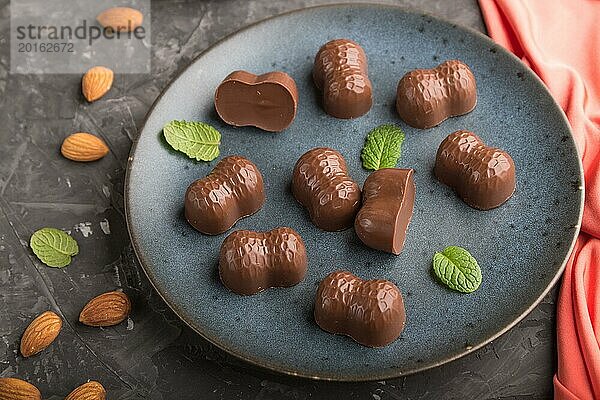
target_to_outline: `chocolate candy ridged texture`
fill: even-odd
[[[355,42],[347,39],[335,39],[322,46],[315,57],[313,72],[313,79],[318,89],[322,91],[323,105],[325,110],[329,115],[343,119],[356,118],[368,112],[372,105],[372,85],[368,76],[368,68],[366,55],[361,46]]]
[[[215,93],[215,108],[222,120],[228,124],[236,126],[253,126],[268,131],[277,132],[286,129],[293,121],[296,115],[298,100],[297,88],[294,80],[288,74],[278,71],[257,75],[244,71],[235,71],[227,76],[218,87]]]
[[[497,148],[486,146],[483,142],[475,133],[465,130],[461,130],[453,133],[443,140],[438,149],[434,168],[434,172],[438,180],[452,188],[465,203],[476,209],[486,210],[498,207],[511,197],[515,190],[516,183],[515,166],[512,158],[508,153]]]
[[[477,101],[477,94],[475,78],[472,72],[466,64],[457,60],[449,60],[432,69],[417,69],[409,72],[402,77],[398,84],[397,90],[396,107],[399,116],[408,124],[414,127],[422,129],[430,128],[439,124],[448,118],[465,114],[473,110]]]
[[[382,347],[392,342],[398,338],[404,328],[406,320],[405,309],[401,292],[392,282],[385,280],[363,280],[346,271],[337,271],[329,274],[320,284],[317,291],[315,302],[314,315],[316,323],[324,330],[331,333],[346,335],[363,345],[371,347]]]
[[[387,168],[375,171],[369,175],[363,186],[362,206],[355,219],[355,231],[363,243],[369,247],[398,255],[402,250],[404,244],[409,223],[412,217],[415,198],[415,187],[412,169]]]
[[[229,156],[222,159],[215,167],[208,176],[193,182],[186,191],[184,205],[186,219],[194,228],[203,233],[213,235],[223,233],[232,227],[239,219],[257,212],[265,202],[265,198],[263,178],[257,167],[249,160],[240,156]]]
[[[241,295],[251,295],[271,287],[288,287],[298,284],[305,276],[307,269],[307,257],[305,245],[299,234],[291,228],[282,227],[266,232],[258,232],[246,230],[235,231],[226,238],[221,247],[219,259],[219,275],[224,285],[232,291]]]
[[[360,206],[360,200],[361,194],[359,186],[349,177],[346,162],[340,153],[330,148],[315,148],[307,152],[299,158],[293,170],[292,187],[292,193],[299,203],[307,208],[312,222],[318,227],[327,231],[337,231],[346,229],[352,226],[357,211]]]

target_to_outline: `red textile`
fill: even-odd
[[[554,378],[555,399],[600,399],[600,0],[478,0],[490,35],[496,41],[522,59],[544,82],[569,119],[584,166],[586,198],[581,232],[564,274],[557,309],[558,370]]]

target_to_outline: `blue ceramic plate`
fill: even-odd
[[[127,179],[126,200],[129,229],[137,256],[157,291],[184,321],[214,344],[243,359],[280,372],[314,378],[340,380],[372,380],[398,376],[439,365],[466,354],[496,338],[525,316],[557,281],[579,228],[583,199],[582,171],[566,118],[540,81],[527,67],[483,35],[433,17],[393,7],[374,5],[336,5],[299,10],[255,24],[225,39],[201,55],[165,90],[153,107],[131,155]],[[189,183],[208,174],[217,162],[195,162],[169,149],[162,138],[161,128],[173,119],[206,121],[222,132],[221,157],[237,153],[251,159],[263,173],[268,201],[258,213],[237,223],[234,229],[268,230],[280,226],[291,226],[304,237],[309,257],[308,276],[296,287],[270,290],[247,298],[233,294],[220,283],[217,270],[218,250],[226,234],[205,237],[187,224],[183,216],[183,197]],[[311,223],[304,209],[292,197],[289,186],[294,163],[302,153],[316,146],[330,146],[344,154],[352,176],[361,186],[369,172],[361,168],[360,153],[367,131],[383,123],[397,123],[407,132],[399,167],[414,168],[417,193],[414,211],[403,253],[398,257],[364,247],[352,229],[336,233],[320,231]],[[346,269],[363,278],[384,278],[395,282],[405,296],[407,326],[398,341],[378,350],[361,346],[347,337],[328,334],[318,328],[312,317],[314,296],[319,281],[335,269]],[[474,130],[488,144],[508,150],[517,167],[517,191],[505,205],[484,213],[468,207],[448,188],[438,183],[431,173],[440,140],[457,129]],[[447,58],[466,61],[478,79],[478,103],[474,111],[428,130],[413,129],[399,120],[394,108],[396,83],[409,69],[433,67]],[[223,123],[214,112],[213,94],[221,79],[238,68],[258,73],[281,69],[295,78],[300,94],[298,113],[293,125],[282,133],[269,133],[252,128],[234,128]],[[375,103],[368,114],[355,120],[338,120],[323,113],[311,76],[314,55],[322,44],[340,36],[358,41],[367,53]],[[480,261],[484,280],[479,290],[468,295],[450,291],[433,279],[431,263],[433,253],[453,244],[465,247]]]

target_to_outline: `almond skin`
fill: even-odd
[[[0,399],[5,400],[41,400],[41,393],[36,387],[29,383],[20,379],[14,378],[0,378]]]
[[[106,392],[103,386],[99,382],[93,381],[85,383],[73,390],[64,400],[105,400],[106,396]]]
[[[114,78],[114,74],[111,69],[101,66],[91,67],[83,76],[82,81],[82,93],[88,102],[92,102],[104,96],[111,88]]]
[[[114,291],[102,294],[89,301],[80,313],[79,320],[82,323],[89,326],[99,326],[101,327],[112,326],[120,323],[127,318],[131,310],[131,304],[127,295],[122,292]]]
[[[29,357],[40,352],[51,344],[57,338],[62,326],[62,320],[57,314],[51,311],[46,311],[33,320],[26,329],[21,338],[20,349],[21,354],[25,357]]]
[[[129,32],[134,30],[142,24],[143,20],[143,14],[139,11],[135,9],[127,7],[115,7],[102,11],[97,17],[98,22],[104,27],[118,32],[123,31]]]
[[[61,152],[64,157],[74,161],[86,162],[98,160],[108,154],[109,149],[105,142],[100,138],[92,134],[79,132],[72,134],[65,139],[61,147]]]

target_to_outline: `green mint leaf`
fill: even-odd
[[[362,164],[365,169],[374,170],[378,170],[384,168],[394,168],[396,165],[401,154],[401,146],[405,138],[405,134],[400,128],[395,125],[390,124],[386,124],[377,127],[370,131],[367,136],[366,141],[361,153]]]
[[[482,281],[482,275],[480,267],[474,257],[466,250],[457,246],[448,246],[441,253],[436,252],[433,258],[433,266],[434,272],[440,281],[452,289],[464,293],[470,293],[478,289]]]
[[[189,157],[201,161],[211,161],[219,156],[219,147],[221,138],[221,134],[214,128],[206,123],[198,122],[179,121],[175,120],[164,126],[163,132],[167,142],[176,150],[183,152]]]
[[[70,235],[58,229],[46,227],[34,232],[30,239],[30,247],[38,258],[45,264],[51,267],[56,267],[61,268],[67,266],[71,261],[72,256],[78,255],[78,244]]]

